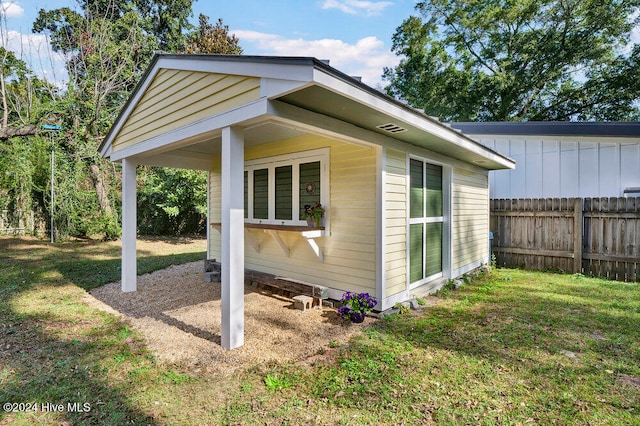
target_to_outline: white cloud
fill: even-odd
[[[377,87],[382,84],[381,76],[385,66],[390,67],[397,65],[400,59],[386,48],[384,42],[373,36],[362,38],[353,45],[337,39],[321,39],[317,40],[293,39],[287,39],[281,36],[253,31],[233,31],[240,40],[241,44],[251,43],[260,54],[283,56],[311,56],[320,59],[328,59],[333,67],[347,74],[362,77],[363,82],[373,87]],[[248,49],[244,48],[246,54]]]
[[[387,7],[388,7],[394,4],[388,1],[376,1],[354,0],[324,0],[322,3],[322,9],[336,9],[349,14],[355,14],[378,15]]]
[[[20,17],[24,14],[24,10],[18,3],[12,2],[0,2],[0,12],[4,17],[9,18],[16,17]]]
[[[634,27],[632,29],[630,34],[629,43],[624,47],[623,52],[626,54],[630,53],[633,49],[634,45],[640,44],[640,9],[628,18],[630,22],[635,23]]]
[[[47,36],[42,34],[23,34],[14,30],[10,30],[3,34],[6,41],[6,49],[12,51],[20,59],[24,61],[31,70],[41,78],[58,85],[67,78],[65,67],[65,59],[62,55],[52,51]]]

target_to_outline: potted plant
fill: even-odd
[[[368,293],[357,293],[346,291],[341,300],[344,305],[337,310],[343,320],[349,320],[354,323],[361,323],[365,320],[366,313],[371,311],[377,304],[377,300],[369,295]]]
[[[304,212],[302,216],[306,219],[309,226],[319,228],[322,226],[322,219],[325,213],[325,210],[319,202],[317,202],[313,205],[304,205]]]

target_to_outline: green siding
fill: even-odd
[[[313,205],[317,202],[320,202],[321,181],[320,176],[320,163],[318,160],[317,162],[303,163],[299,165],[300,186],[299,191],[300,194],[299,199],[300,200],[299,211],[300,219],[302,219],[302,215],[304,212],[304,205]],[[314,188],[313,194],[307,191],[307,184],[313,184]]]
[[[268,169],[260,169],[258,170],[254,170],[254,187],[253,206],[254,212],[253,217],[257,219],[268,219]]]

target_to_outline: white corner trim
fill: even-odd
[[[385,277],[386,279],[386,240],[385,236],[386,210],[385,196],[386,192],[386,158],[387,150],[380,146],[376,146],[376,207],[377,211],[376,220],[376,244],[377,248],[376,253],[376,297],[383,300],[386,296]]]
[[[393,307],[397,303],[405,302],[410,299],[410,294],[409,290],[404,290],[398,293],[380,300],[378,307],[379,310],[384,311]]]

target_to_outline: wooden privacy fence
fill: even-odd
[[[623,281],[640,281],[640,198],[626,198],[498,199],[491,200],[491,211],[490,228],[493,233],[492,250],[498,265],[538,270],[554,270],[598,276]]]

